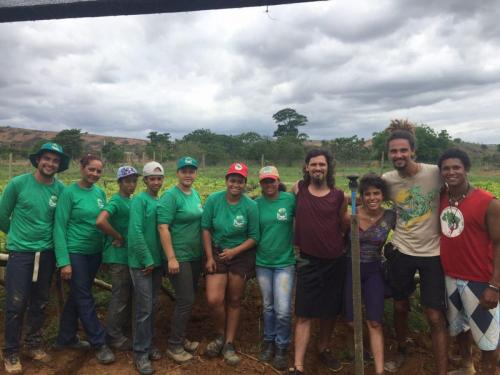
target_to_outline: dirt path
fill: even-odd
[[[191,363],[180,366],[165,358],[153,364],[157,374],[185,375],[220,374],[244,374],[277,375],[277,371],[257,361],[259,350],[260,337],[262,330],[260,315],[261,307],[259,291],[255,282],[251,282],[244,300],[238,338],[237,349],[244,353],[241,365],[236,368],[229,367],[220,359],[208,359],[198,354]],[[49,365],[40,365],[23,358],[24,375],[133,375],[137,374],[133,365],[132,352],[117,353],[117,362],[108,366],[99,365],[91,353],[81,353],[69,351],[58,352],[50,350],[53,360]],[[413,333],[409,359],[401,369],[400,374],[424,375],[436,373],[431,353],[430,338],[424,334]],[[188,338],[201,342],[200,354],[209,340],[213,336],[213,331],[202,289],[200,291],[188,330]],[[166,340],[173,303],[163,294],[160,299],[160,309],[157,315],[157,333],[156,344],[163,352],[166,348]],[[344,323],[338,322],[333,342],[332,351],[341,358],[346,358],[352,346],[352,337],[349,329]],[[306,371],[308,375],[324,375],[333,373],[317,362],[314,335],[306,357]],[[388,358],[394,352],[395,342],[390,337],[390,333],[386,331],[386,349]],[[346,362],[343,370],[337,373],[342,375],[353,374],[352,366]],[[369,375],[373,374],[373,367],[368,365],[364,374]],[[0,330],[1,340],[3,340],[3,324]],[[56,319],[56,314],[52,313],[49,318]],[[315,326],[313,332],[318,331]],[[290,365],[293,363],[290,356]]]

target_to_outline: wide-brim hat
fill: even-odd
[[[60,155],[60,160],[59,167],[57,173],[62,172],[68,169],[69,165],[69,156],[64,153],[62,146],[56,143],[49,142],[44,144],[43,144],[37,152],[29,155],[29,159],[32,165],[36,168],[38,168],[38,161],[42,154],[46,152],[50,152]]]

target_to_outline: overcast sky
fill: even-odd
[[[500,7],[498,1],[444,0],[383,0],[321,2],[270,7],[268,14],[263,7],[187,13],[42,21],[0,24],[0,125],[53,130],[77,128],[93,133],[145,138],[149,131],[168,132],[176,139],[195,129],[206,128],[218,133],[237,134],[251,130],[271,136],[275,128],[271,115],[283,108],[290,107],[310,118],[307,127],[301,129],[314,140],[356,135],[366,138],[387,126],[391,118],[400,117],[427,124],[436,130],[446,129],[453,138],[482,143],[500,143]]]

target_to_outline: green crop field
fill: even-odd
[[[227,166],[211,166],[204,168],[200,168],[195,185],[203,200],[212,192],[223,190],[225,186],[224,176]],[[473,169],[469,175],[472,185],[488,190],[500,198],[500,170],[494,171],[483,171],[479,169]],[[380,167],[375,163],[372,165],[352,167],[339,165],[336,168],[336,185],[346,192],[348,181],[347,176],[351,174],[361,175],[370,171],[380,173]],[[118,186],[115,180],[115,173],[117,166],[105,166],[104,174],[99,183],[109,197],[118,191]],[[289,187],[302,176],[301,165],[293,166],[278,166],[281,179]],[[253,197],[258,196],[260,192],[258,181],[259,165],[249,165],[249,175],[247,187],[248,194]],[[77,165],[73,164],[69,170],[58,176],[66,185],[79,179],[79,170]],[[176,183],[174,162],[165,164],[166,177],[162,191]],[[11,172],[13,176],[33,171],[33,167],[27,162],[18,162],[13,164]],[[9,167],[3,161],[0,165],[0,194],[9,180]],[[0,250],[4,249],[5,235],[0,232]],[[141,191],[144,187],[140,181],[137,191]],[[389,170],[389,166],[383,170]]]

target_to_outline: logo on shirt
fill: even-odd
[[[104,208],[104,203],[102,199],[101,198],[97,198],[97,204],[100,209]]]
[[[432,215],[434,202],[438,191],[432,191],[425,194],[420,186],[415,186],[407,190],[400,191],[397,195],[395,199],[399,219],[404,228],[408,230],[414,225],[418,223],[424,222]]]
[[[440,218],[441,226],[441,230],[444,235],[449,238],[453,238],[459,236],[463,232],[464,228],[464,219],[463,215],[458,207],[446,207],[442,212]]]
[[[52,195],[49,199],[49,202],[48,203],[50,207],[56,207],[58,198],[56,195]]]
[[[287,216],[287,212],[286,208],[279,208],[277,212],[277,220],[282,221],[287,221],[288,217]]]
[[[241,228],[245,226],[245,219],[243,215],[238,215],[234,218],[233,222],[233,226],[237,228]]]
[[[199,211],[202,212],[203,212],[203,207],[201,203],[199,203],[198,206]]]

